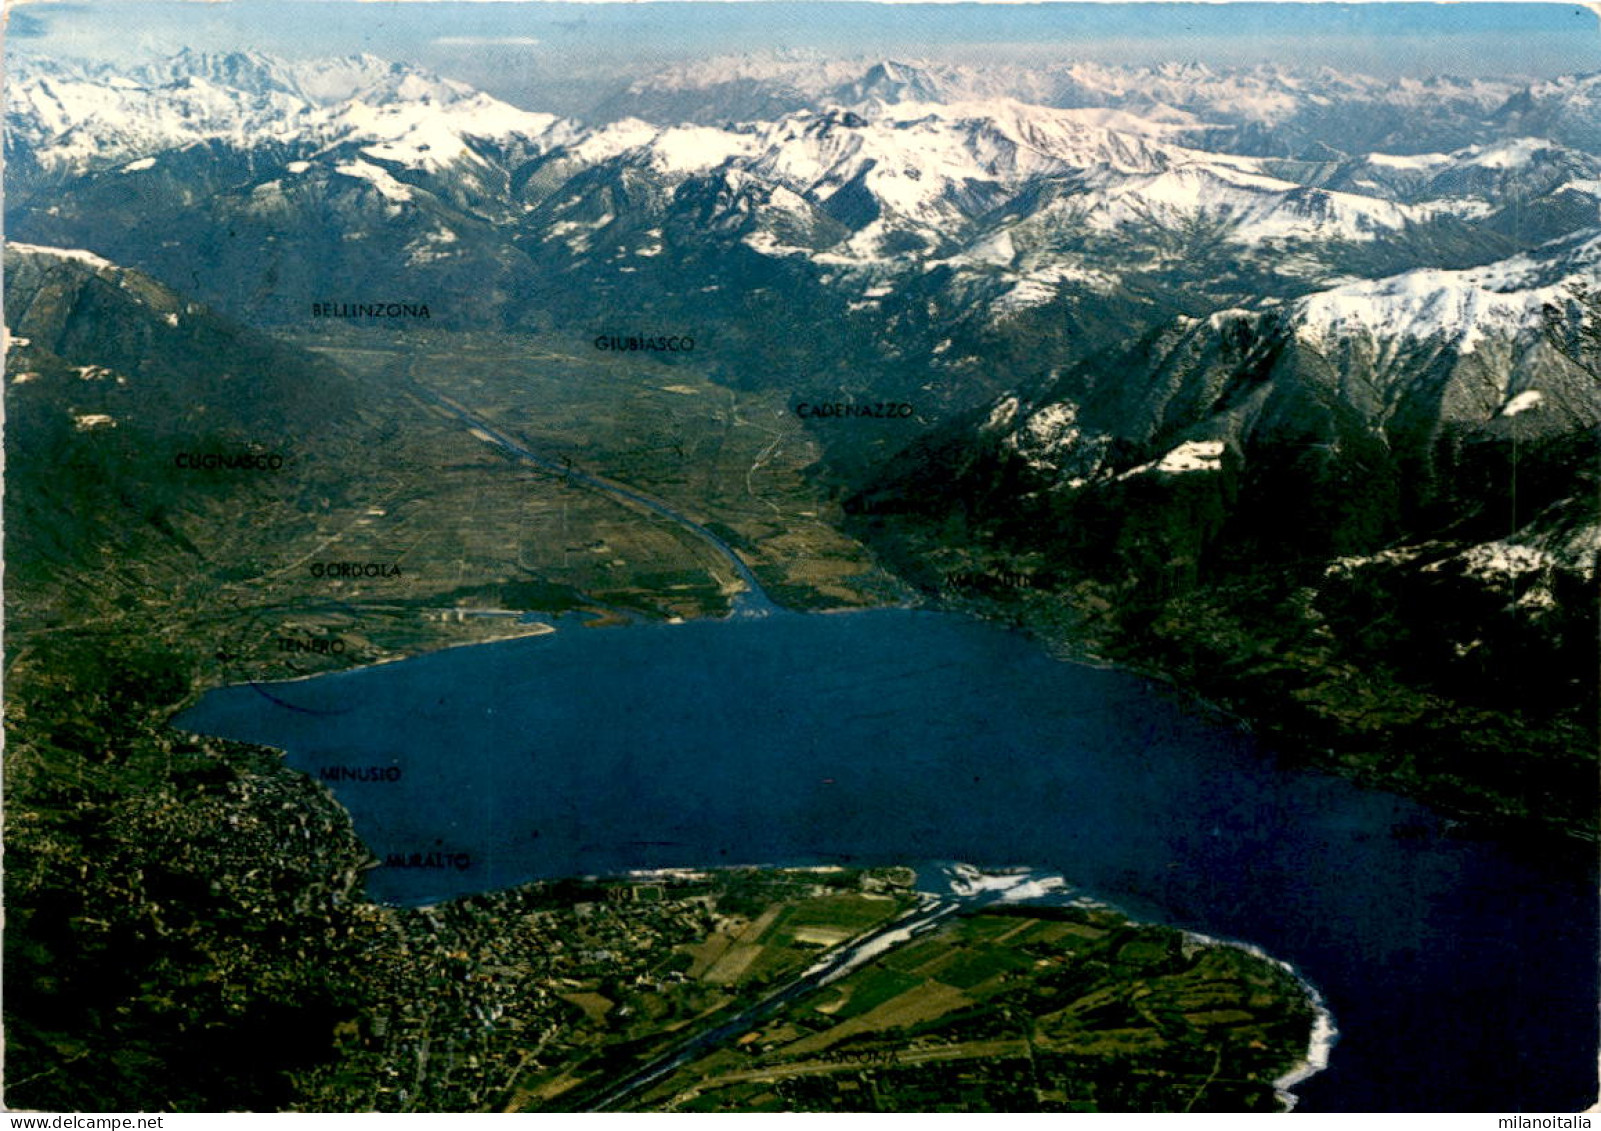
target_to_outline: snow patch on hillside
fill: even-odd
[[[1468,575],[1485,579],[1512,578],[1548,570],[1556,563],[1551,556],[1537,548],[1502,540],[1474,546],[1458,557]]]
[[[1530,164],[1538,153],[1559,148],[1552,140],[1540,138],[1519,138],[1492,145],[1473,147],[1460,157],[1461,164],[1497,169],[1521,168]]]
[[[1016,397],[1007,397],[995,406],[985,426],[989,429],[1011,429],[1001,440],[1001,447],[1016,454],[1033,470],[1070,489],[1078,489],[1099,473],[1111,440],[1108,434],[1086,430],[1080,422],[1078,405],[1065,401],[1052,403],[1025,415]]]
[[[1453,159],[1450,155],[1441,153],[1430,153],[1414,155],[1394,155],[1378,153],[1367,154],[1366,161],[1370,164],[1382,167],[1413,171],[1427,171],[1451,163]]]
[[[1054,470],[1056,465],[1050,457],[1065,452],[1083,435],[1077,423],[1078,407],[1066,401],[1048,405],[1028,417],[1019,431],[1006,439],[1005,445],[1022,456],[1035,470]]]
[[[1184,441],[1157,460],[1140,465],[1121,474],[1118,478],[1123,479],[1152,472],[1168,474],[1181,474],[1195,472],[1212,472],[1222,470],[1222,456],[1225,446],[1223,441],[1218,440]]]
[[[663,131],[653,142],[651,152],[656,166],[666,172],[682,174],[709,170],[752,151],[754,140],[750,135],[706,127],[684,126]]]
[[[1435,339],[1452,344],[1461,354],[1470,354],[1491,333],[1513,334],[1538,326],[1547,307],[1566,308],[1571,300],[1570,285],[1578,276],[1559,277],[1546,285],[1535,285],[1541,271],[1536,263],[1524,255],[1482,267],[1459,270],[1424,269],[1377,280],[1354,281],[1298,300],[1293,308],[1299,339],[1320,347],[1342,337],[1365,334],[1380,338]],[[1583,245],[1567,258],[1572,266],[1578,266],[1590,247]],[[1534,405],[1527,401],[1518,411]]]
[[[1501,410],[1499,415],[1506,417],[1513,417],[1530,410],[1537,408],[1545,399],[1543,393],[1535,389],[1528,389],[1517,394],[1508,401]]]
[[[58,248],[15,242],[7,242],[5,246],[11,250],[25,254],[38,255],[81,262],[97,269],[113,269],[115,265],[100,256],[86,250]]]
[[[337,165],[334,169],[336,173],[371,183],[386,199],[398,203],[411,201],[414,197],[411,188],[397,180],[385,170],[365,162],[356,161]]]

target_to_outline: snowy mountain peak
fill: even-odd
[[[1381,279],[1355,281],[1299,299],[1292,310],[1299,339],[1323,347],[1338,339],[1364,334],[1379,340],[1437,341],[1468,355],[1490,335],[1516,335],[1538,327],[1550,311],[1567,311],[1578,319],[1574,289],[1594,278],[1594,258],[1601,253],[1601,232],[1558,255],[1537,259],[1525,254],[1477,268],[1458,270],[1423,269]]]
[[[434,97],[447,98],[470,94],[472,89],[410,65],[388,61],[369,54],[302,60],[284,60],[253,51],[211,53],[185,48],[173,56],[130,71],[131,78],[153,85],[180,83],[185,79],[202,78],[222,88],[257,94],[276,92],[292,95],[318,105],[327,105],[357,97],[373,99]]]
[[[167,59],[137,68],[130,77],[154,85],[182,84],[189,80],[203,79],[217,86],[257,94],[275,92],[294,95],[299,93],[289,68],[282,62],[254,51],[238,51],[218,54],[203,52],[187,47]]]
[[[894,103],[904,101],[927,102],[940,100],[943,90],[934,76],[924,69],[912,65],[885,60],[872,65],[861,78],[842,87],[833,94],[834,100],[847,105],[866,103]]]

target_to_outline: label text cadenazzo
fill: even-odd
[[[860,404],[853,402],[839,402],[819,404],[800,402],[795,405],[795,414],[802,419],[832,418],[837,419],[862,417],[900,419],[910,418],[915,414],[912,404],[902,402],[881,402]]]

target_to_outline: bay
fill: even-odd
[[[1163,688],[1131,675],[1055,661],[1023,635],[960,616],[899,609],[838,614],[787,614],[558,632],[293,682],[217,689],[174,722],[185,729],[284,748],[290,765],[328,781],[375,855],[394,862],[368,874],[372,898],[413,905],[536,879],[672,866],[949,861],[1048,869],[1137,916],[1253,943],[1293,965],[1323,993],[1342,1035],[1327,1070],[1298,1087],[1302,1110],[1579,1110],[1595,1100],[1598,980],[1595,859],[1586,846],[1518,845],[1464,834],[1422,805],[1326,775],[1287,768],[1251,737],[1193,713]]]

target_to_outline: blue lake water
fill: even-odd
[[[1596,1098],[1598,937],[1594,850],[1542,844],[1537,850],[1454,834],[1425,807],[1324,775],[1286,769],[1250,737],[1192,714],[1162,689],[1134,676],[1054,661],[1023,635],[961,617],[905,609],[588,629],[435,653],[412,660],[297,682],[218,689],[175,721],[186,729],[285,748],[290,765],[329,781],[373,852],[396,863],[371,872],[367,891],[377,899],[411,904],[543,878],[679,865],[956,860],[1047,868],[1138,916],[1251,942],[1294,964],[1324,995],[1342,1034],[1329,1069],[1297,1088],[1303,1110],[1580,1110]]]

